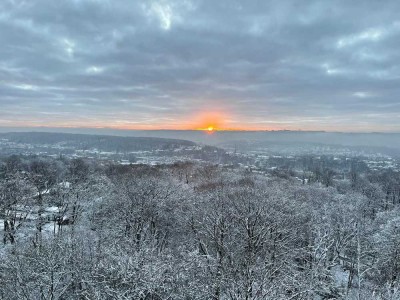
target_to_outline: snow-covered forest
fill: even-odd
[[[147,165],[124,165],[99,162],[95,160],[12,155],[2,158],[0,176],[0,206],[2,238],[0,268],[0,299],[248,299],[400,299],[400,174],[392,171],[364,171],[350,170],[342,179],[323,184],[317,180],[300,181],[277,173],[259,174],[244,169],[223,167],[215,164],[182,162],[155,166]]]

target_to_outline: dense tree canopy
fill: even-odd
[[[397,173],[352,172],[344,180],[325,179],[305,182],[273,174],[261,175],[238,169],[224,169],[219,166],[189,163],[157,166],[100,164],[82,159],[44,158],[11,156],[2,161],[0,176],[0,202],[3,236],[3,245],[0,250],[0,298],[5,299],[399,299],[400,254],[399,177]]]

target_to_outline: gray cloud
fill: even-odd
[[[189,117],[207,111],[226,111],[227,117],[226,127],[239,127],[363,131],[400,131],[400,53],[400,22],[397,15],[400,5],[398,1],[385,1],[385,6],[377,1],[257,1],[165,0],[143,1],[80,0],[42,1],[3,0],[0,6],[0,125],[15,126],[19,125],[132,127],[151,126],[168,128],[187,123]]]

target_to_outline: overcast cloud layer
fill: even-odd
[[[145,128],[189,128],[196,115],[211,112],[223,113],[225,120],[223,126],[227,128],[290,129],[348,131],[400,131],[400,1],[283,1],[181,0],[177,1],[37,0],[33,1],[1,0],[0,8],[0,126],[67,126]]]

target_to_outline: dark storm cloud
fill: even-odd
[[[44,0],[32,1],[6,0],[0,3],[0,125],[126,126],[153,125],[161,127],[179,124],[183,116],[208,109],[227,110],[230,116],[227,127],[243,127],[304,129],[400,131],[400,53],[400,22],[397,15],[400,8],[399,1],[385,1],[385,5],[377,1],[188,1],[156,1]]]

